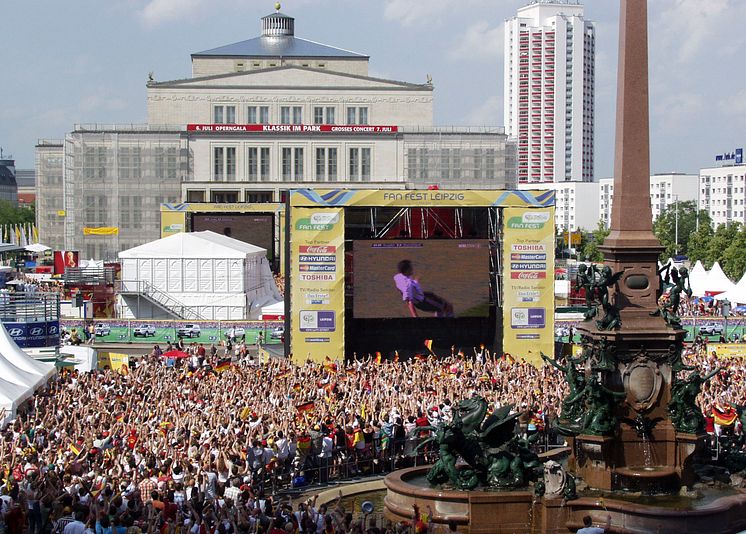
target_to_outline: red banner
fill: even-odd
[[[386,125],[331,125],[327,124],[319,125],[292,124],[187,124],[187,131],[219,133],[237,133],[249,132],[272,133],[288,133],[292,134],[303,133],[331,133],[354,134],[389,134],[398,132],[398,126]]]

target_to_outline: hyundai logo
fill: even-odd
[[[49,326],[48,331],[49,334],[52,335],[56,335],[58,332],[58,327],[56,326]]]
[[[39,336],[43,334],[43,329],[39,327],[35,327],[31,329],[30,328],[29,335],[32,336]]]
[[[19,337],[23,335],[23,330],[20,328],[11,328],[8,332],[11,337]]]

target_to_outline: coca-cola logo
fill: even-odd
[[[511,272],[511,279],[526,280],[546,279],[546,272]]]
[[[323,254],[336,253],[336,246],[326,245],[319,245],[315,246],[300,246],[300,253],[319,254]]]

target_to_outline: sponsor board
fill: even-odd
[[[300,331],[303,332],[334,332],[336,328],[335,313],[334,311],[326,310],[304,310],[299,313]]]
[[[546,325],[546,310],[543,308],[511,308],[511,328],[516,329],[544,328]]]

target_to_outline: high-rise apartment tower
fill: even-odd
[[[560,1],[535,0],[519,10],[516,16],[506,21],[505,27],[504,80],[504,122],[507,134],[518,140],[518,182],[525,183],[576,181],[594,181],[594,148],[595,44],[595,28],[592,22],[585,20],[583,5],[569,0]]]

